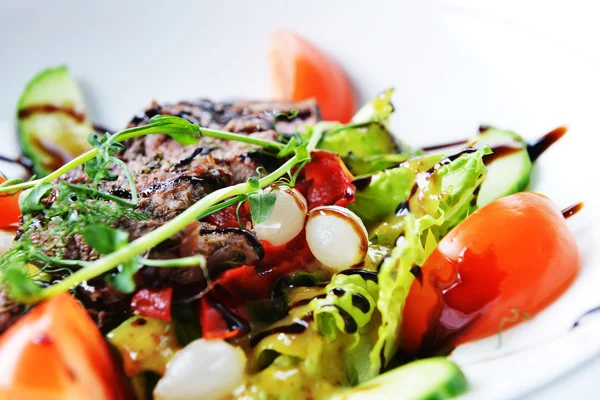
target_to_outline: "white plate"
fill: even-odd
[[[452,357],[464,367],[473,387],[467,398],[502,398],[518,396],[567,372],[600,351],[600,324],[592,318],[575,331],[569,328],[579,315],[600,302],[600,256],[596,245],[600,242],[597,159],[597,115],[600,109],[598,67],[587,55],[551,40],[529,26],[506,23],[505,18],[488,16],[482,9],[463,8],[447,3],[383,3],[310,0],[297,2],[249,2],[245,1],[177,3],[160,1],[128,2],[64,2],[50,6],[49,2],[2,3],[0,22],[0,77],[2,84],[0,99],[1,153],[14,151],[13,121],[16,103],[24,84],[41,68],[66,63],[82,83],[93,120],[114,128],[122,127],[132,115],[154,98],[161,101],[202,96],[220,97],[268,97],[268,75],[265,57],[269,32],[276,28],[296,29],[334,57],[346,68],[362,100],[389,86],[396,86],[394,132],[411,144],[425,144],[467,137],[482,123],[516,130],[531,140],[564,123],[571,127],[568,136],[539,159],[534,175],[533,189],[548,194],[561,207],[582,200],[587,204],[582,212],[568,221],[576,236],[583,256],[583,272],[567,293],[538,317],[504,333],[502,347],[498,349],[496,336],[458,348]]]

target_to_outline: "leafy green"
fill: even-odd
[[[109,142],[110,135],[106,134],[99,140],[96,134],[90,134],[88,138],[89,144],[98,149],[98,155],[85,163],[85,169],[86,173],[95,184],[103,180],[113,181],[117,180],[120,176],[111,172],[110,167],[113,160],[111,156],[125,147],[122,144],[114,142]]]
[[[193,124],[189,121],[183,118],[167,115],[156,115],[150,119],[149,124],[160,127],[165,131],[164,133],[168,135],[184,146],[196,144],[199,142],[198,136],[201,136],[200,129],[197,124]]]
[[[488,148],[466,151],[456,157],[449,157],[438,163],[427,175],[417,179],[417,191],[408,199],[406,212],[391,216],[371,232],[377,238],[381,231],[385,231],[385,236],[394,235],[397,239],[390,255],[384,258],[379,271],[379,296],[377,307],[381,314],[382,321],[378,333],[378,340],[370,354],[372,374],[380,371],[382,357],[387,363],[398,348],[400,339],[398,333],[401,327],[404,304],[414,278],[410,271],[415,266],[421,266],[429,254],[443,235],[462,220],[476,206],[472,204],[475,190],[482,184],[486,171],[482,157],[490,152]]]
[[[103,254],[110,254],[128,243],[128,236],[127,232],[111,228],[105,225],[96,224],[88,226],[82,231],[82,235],[87,243],[89,245],[100,253]]]
[[[25,192],[23,192],[22,197],[19,198],[19,205],[22,215],[33,213],[32,212],[45,210],[46,206],[42,202],[43,199],[47,197],[50,193],[52,189],[52,184],[49,183],[36,186],[29,190]]]
[[[271,215],[276,202],[276,194],[271,192],[269,193],[262,193],[258,192],[249,194],[250,212],[255,223],[259,224],[265,222]]]
[[[129,242],[129,233],[103,225],[90,225],[81,232],[88,245],[102,254],[110,254],[126,246]],[[116,289],[124,293],[132,293],[136,287],[133,277],[142,266],[142,263],[135,257],[128,261],[121,263],[118,267],[117,272],[107,277],[107,281]]]
[[[355,201],[349,205],[349,208],[358,215],[367,226],[380,221],[384,218],[395,213],[398,206],[406,200],[416,182],[417,175],[427,171],[444,158],[444,155],[432,155],[428,156],[421,156],[410,159],[399,165],[398,167],[381,171],[370,176],[368,185],[363,189],[357,191],[355,197]]]
[[[7,290],[11,298],[18,300],[27,298],[35,295],[39,293],[41,289],[24,269],[15,267],[11,268],[4,267],[1,276],[3,285]]]

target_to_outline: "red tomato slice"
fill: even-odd
[[[134,397],[121,374],[120,368],[112,357],[109,347],[99,331],[83,307],[70,294],[63,294],[48,300],[36,307],[5,332],[0,339],[0,398],[5,399],[33,400],[40,399],[56,400],[95,399],[101,400],[128,399]]]
[[[404,309],[403,336],[405,351],[411,353],[421,350],[451,346],[485,337],[497,333],[501,325],[503,330],[521,321],[523,315],[534,315],[548,305],[567,289],[578,273],[580,266],[580,257],[574,237],[569,230],[559,209],[545,196],[535,193],[517,193],[491,203],[471,215],[450,232],[440,243],[422,267],[422,284],[417,279],[413,284]]]
[[[269,58],[275,95],[283,100],[299,101],[311,98],[316,98],[320,107],[322,117],[326,120],[347,123],[355,113],[355,101],[352,86],[342,69],[331,59],[312,44],[297,34],[287,31],[277,31],[272,35],[270,54]]]
[[[138,314],[146,317],[158,319],[167,322],[171,322],[171,304],[173,289],[169,287],[170,288],[152,289],[140,289],[133,297],[131,303],[131,308]]]
[[[18,199],[20,192],[16,194],[0,194],[0,229],[12,227],[16,227],[19,222],[20,216],[21,214],[18,202]],[[4,182],[6,179],[0,176],[0,183]]]

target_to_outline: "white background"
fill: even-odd
[[[363,2],[312,0],[247,2],[243,1],[102,1],[0,1],[0,153],[9,154],[13,143],[14,107],[25,82],[41,68],[66,62],[82,84],[92,119],[117,129],[153,98],[169,100],[198,96],[229,97],[233,96],[268,97],[268,78],[265,55],[269,32],[276,27],[296,28],[343,64],[363,100],[391,84],[396,86],[394,131],[410,143],[421,144],[454,139],[475,131],[478,123],[493,123],[520,132],[530,140],[566,122],[572,128],[567,138],[540,159],[534,177],[535,189],[548,194],[562,207],[582,199],[587,203],[583,213],[569,222],[583,251],[584,269],[582,276],[560,300],[537,318],[505,334],[506,347],[497,352],[494,337],[457,350],[455,358],[465,366],[474,387],[469,396],[479,398],[506,398],[518,393],[532,399],[594,398],[600,371],[600,361],[585,360],[600,351],[600,324],[588,324],[575,334],[564,334],[579,313],[600,303],[600,259],[596,248],[600,243],[597,158],[600,112],[600,16],[595,2],[501,1],[375,1]],[[541,385],[546,389],[523,393]]]

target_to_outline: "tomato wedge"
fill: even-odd
[[[107,344],[99,331],[83,307],[70,294],[62,294],[44,302],[23,317],[0,337],[0,399],[34,400],[39,399],[52,400],[99,399],[128,399],[133,397]]]
[[[18,202],[19,193],[10,195],[6,194],[0,194],[0,229],[13,227],[17,226],[21,214]],[[1,183],[7,180],[5,178],[0,176],[0,183]]]
[[[352,86],[340,66],[312,44],[297,34],[287,31],[277,31],[272,36],[270,53],[269,58],[275,95],[282,100],[300,101],[311,98],[316,98],[321,110],[322,117],[326,120],[347,123],[355,113],[355,100]]]
[[[540,311],[558,297],[573,281],[580,269],[580,257],[574,237],[569,230],[559,209],[545,196],[535,193],[517,193],[491,203],[471,215],[450,232],[440,243],[421,268],[421,282],[416,279],[411,288],[404,311],[403,334],[405,351],[411,353],[460,344],[497,333],[501,326],[505,329]]]

